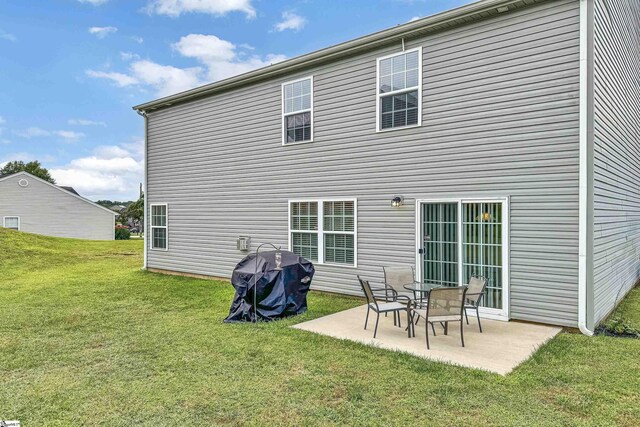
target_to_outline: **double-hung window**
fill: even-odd
[[[166,204],[150,204],[151,216],[151,249],[168,250],[168,209]]]
[[[309,77],[282,84],[283,132],[283,144],[288,144],[304,142],[311,142],[313,139],[313,77]]]
[[[3,218],[3,227],[15,230],[20,230],[20,217],[16,216],[7,216]]]
[[[356,199],[346,200],[320,200],[290,201],[290,225],[289,246],[291,251],[312,261],[322,264],[333,264],[351,266],[356,266],[357,262],[357,228]]]
[[[422,70],[421,47],[377,59],[377,115],[378,131],[414,126],[419,126],[421,122],[421,92]]]

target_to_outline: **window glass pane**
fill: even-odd
[[[393,113],[384,113],[383,115],[382,113],[381,128],[383,129],[392,128],[393,126]]]
[[[415,70],[411,70],[406,73],[406,87],[409,88],[418,86],[418,71],[417,69]]]
[[[311,112],[306,112],[287,116],[285,119],[287,142],[298,142],[311,140]]]
[[[151,226],[166,226],[166,206],[156,205],[152,205],[151,210]]]
[[[338,202],[324,202],[324,231],[331,231],[354,232],[354,217],[355,219],[354,205],[354,201],[342,201]]]
[[[386,96],[388,97],[384,97],[381,99],[382,111],[384,113],[392,112],[393,110],[393,99],[395,99],[391,96]]]
[[[311,79],[305,79],[305,80],[293,83],[286,84],[284,87],[284,110],[285,114],[292,113],[303,110],[307,110],[311,108]]]
[[[314,261],[318,261],[318,237],[316,233],[298,233],[294,232],[292,235],[292,252],[309,260]]]
[[[384,77],[384,76],[388,76],[393,73],[392,72],[392,60],[391,58],[387,58],[380,61],[380,75]]]
[[[325,234],[324,238],[325,240],[325,262],[330,263],[335,263],[353,265],[354,263],[354,235],[338,234]]]
[[[390,58],[385,59],[380,61],[379,66],[378,86],[380,93],[385,93],[391,91],[398,91],[417,87],[419,83],[419,57],[417,50],[409,53],[402,53]]]
[[[383,93],[388,92],[392,90],[391,84],[392,80],[392,76],[386,76],[381,78],[380,83],[380,93]]]
[[[4,220],[4,227],[7,228],[17,230],[19,229],[19,221],[18,217],[6,217]]]
[[[167,230],[164,228],[152,228],[152,248],[167,249]]]
[[[393,59],[393,63],[392,67],[393,73],[400,73],[405,71],[405,59],[406,55],[405,54],[402,54],[395,56],[391,59]]]
[[[311,90],[311,81],[310,79],[306,79],[301,82],[302,86],[302,93],[305,94],[310,94]]]
[[[408,70],[417,69],[418,67],[418,51],[414,51],[405,55],[406,57],[406,69]]]
[[[418,111],[417,107],[418,101],[418,91],[412,91],[407,93],[391,95],[381,97],[381,129],[396,127],[400,127],[410,125],[414,125],[418,123]]]
[[[317,202],[295,202],[291,204],[291,229],[295,230],[318,231],[318,211]]]
[[[393,84],[393,90],[401,90],[405,88],[405,74],[403,73],[395,73],[397,74],[393,74],[393,80],[392,78]]]

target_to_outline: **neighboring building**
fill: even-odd
[[[244,254],[235,246],[239,236],[251,236],[251,249],[270,241],[315,261],[314,289],[360,295],[356,273],[381,281],[383,265],[414,264],[419,280],[455,285],[465,283],[473,272],[489,277],[484,315],[578,327],[588,335],[638,281],[640,264],[640,2],[608,0],[484,0],[389,29],[232,78],[133,107],[146,117],[146,198],[149,221],[145,267],[155,270],[227,277]]]
[[[80,196],[73,188],[57,186],[30,174],[26,172],[20,172],[0,178],[0,217],[2,221],[1,226],[27,232],[51,236],[98,240],[113,240],[116,213]]]

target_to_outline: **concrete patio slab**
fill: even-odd
[[[449,324],[449,335],[445,336],[442,327],[436,326],[437,336],[433,337],[430,330],[430,351],[426,347],[424,321],[420,321],[416,327],[416,338],[408,338],[405,330],[406,316],[402,320],[402,329],[394,326],[392,316],[387,317],[381,316],[376,339],[372,338],[375,321],[375,313],[371,312],[367,330],[363,329],[366,312],[366,305],[358,307],[292,326],[294,328],[391,350],[404,352],[423,358],[489,371],[505,376],[521,363],[528,359],[538,348],[561,331],[559,327],[517,322],[510,322],[482,319],[483,333],[479,333],[477,321],[470,316],[470,324],[464,326],[465,348],[461,347],[458,323]]]

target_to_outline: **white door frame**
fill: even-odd
[[[472,197],[460,197],[458,198],[436,198],[416,199],[415,215],[416,229],[416,279],[421,282],[423,273],[423,264],[418,249],[422,248],[423,240],[423,234],[422,230],[423,224],[422,211],[421,206],[426,203],[456,203],[458,206],[457,212],[458,256],[458,276],[459,284],[462,285],[463,275],[463,245],[461,240],[462,236],[462,203],[501,203],[503,220],[502,225],[502,241],[503,245],[502,256],[502,304],[503,308],[499,309],[480,307],[480,317],[498,320],[508,321],[510,317],[510,204],[509,197],[496,197],[492,198]]]

